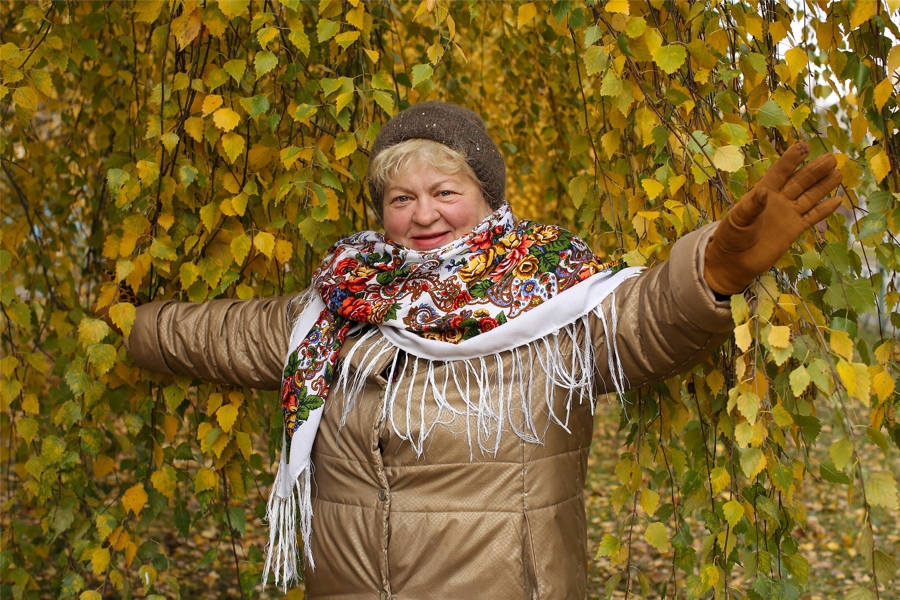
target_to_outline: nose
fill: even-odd
[[[412,218],[417,225],[424,226],[430,225],[441,218],[437,209],[437,205],[432,198],[428,196],[424,196],[417,199],[414,212]]]

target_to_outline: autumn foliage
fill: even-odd
[[[856,546],[872,584],[840,592],[850,599],[884,598],[896,573],[896,551],[878,537],[872,521],[899,518],[896,474],[864,448],[896,456],[899,346],[900,182],[898,0],[554,1],[523,2],[332,0],[1,1],[0,75],[2,234],[0,241],[0,406],[2,534],[0,594],[5,598],[197,597],[190,573],[212,565],[234,579],[245,598],[258,594],[262,557],[257,530],[281,435],[279,405],[273,395],[142,372],[134,366],[120,338],[88,310],[95,301],[109,302],[116,286],[100,274],[105,266],[147,301],[263,297],[300,291],[322,252],[341,235],[377,226],[364,183],[368,148],[386,118],[425,98],[454,101],[482,113],[507,162],[509,199],[517,215],[563,225],[587,238],[599,254],[649,266],[664,260],[677,237],[721,216],[795,139],[809,139],[815,155],[832,150],[843,173],[843,209],[803,237],[754,288],[755,303],[734,297],[735,339],[690,374],[630,393],[621,420],[627,435],[611,500],[621,516],[618,532],[595,542],[591,552],[614,568],[606,588],[645,596],[649,591],[631,561],[631,542],[641,536],[672,564],[667,589],[685,597],[797,598],[811,572],[796,537],[805,526],[804,484],[823,479],[863,509]],[[135,308],[124,302],[112,308],[111,319],[128,333]],[[199,560],[185,565],[176,547],[199,538]],[[827,447],[826,461],[810,452]]]

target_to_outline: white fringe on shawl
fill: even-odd
[[[465,432],[471,460],[475,458],[475,444],[483,455],[496,457],[505,423],[524,441],[541,445],[545,431],[538,432],[533,419],[534,407],[545,403],[549,420],[569,431],[568,422],[573,401],[594,403],[597,376],[590,328],[591,314],[599,319],[605,331],[611,388],[602,380],[604,392],[624,393],[628,386],[615,342],[618,317],[613,300],[607,315],[601,303],[622,282],[639,274],[641,269],[629,268],[612,275],[599,273],[497,328],[457,344],[425,339],[404,329],[385,326],[370,328],[343,358],[331,389],[345,398],[340,425],[342,429],[376,366],[386,354],[392,354],[382,412],[382,422],[388,422],[398,438],[409,442],[419,457],[424,453],[429,435],[437,425],[451,426],[457,417],[465,418]],[[312,521],[311,487],[313,467],[309,458],[314,436],[299,436],[300,430],[293,436],[288,461],[285,449],[266,509],[270,532],[262,581],[274,570],[276,584],[286,591],[289,585],[300,580],[297,528],[298,514],[304,556],[310,569],[315,567],[311,549]],[[313,289],[298,299],[306,307],[294,323],[289,347],[294,349],[307,334],[325,305]],[[398,419],[393,408],[408,379],[413,382],[424,369],[424,384],[420,397],[413,398],[414,385],[407,385],[405,418]],[[554,409],[555,388],[567,390],[564,418],[560,418]],[[316,431],[325,406],[313,410],[304,426]],[[546,376],[543,389],[533,387],[535,362]],[[358,349],[366,348],[357,370],[350,368]],[[448,389],[462,400],[462,407],[454,407],[448,400]],[[505,373],[503,353],[510,353],[510,373]],[[436,417],[426,420],[430,403],[437,411]],[[436,367],[443,367],[443,378],[436,377]],[[561,350],[561,337],[572,350]],[[381,333],[382,338],[371,344],[365,343]]]

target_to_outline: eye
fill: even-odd
[[[400,204],[409,202],[412,199],[408,196],[402,195],[400,196],[394,197],[391,202],[394,203],[398,203]]]
[[[452,195],[454,193],[448,190],[442,190],[444,191],[440,191],[438,195],[443,197],[447,197]]]

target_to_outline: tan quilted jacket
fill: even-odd
[[[592,432],[591,407],[586,403],[572,407],[568,431],[548,421],[546,404],[534,410],[536,430],[545,431],[542,445],[530,443],[511,433],[503,436],[496,458],[469,448],[465,419],[432,430],[421,458],[382,416],[386,368],[394,358],[389,354],[381,356],[339,435],[339,422],[344,401],[334,385],[311,456],[315,468],[313,543],[317,569],[307,573],[307,595],[312,599],[426,599],[580,599],[585,598],[588,558],[583,487]],[[218,300],[200,304],[161,302],[139,307],[129,346],[137,365],[150,370],[185,374],[241,386],[279,390],[288,341],[291,315],[301,307],[291,306],[290,298],[244,301]],[[673,247],[670,260],[623,283],[605,302],[615,302],[617,317],[616,345],[630,387],[636,387],[680,373],[704,358],[728,337],[733,327],[727,302],[717,302],[701,278],[703,250],[715,226],[687,235]],[[596,366],[602,379],[609,382],[606,333],[597,322],[591,326]],[[393,407],[395,419],[405,419],[405,398],[420,402],[422,370],[402,388]],[[351,372],[367,354],[359,349],[351,357]],[[344,344],[343,357],[360,341],[357,337]],[[558,410],[563,392],[559,390],[553,410]],[[541,390],[544,383],[539,378],[532,383]]]

